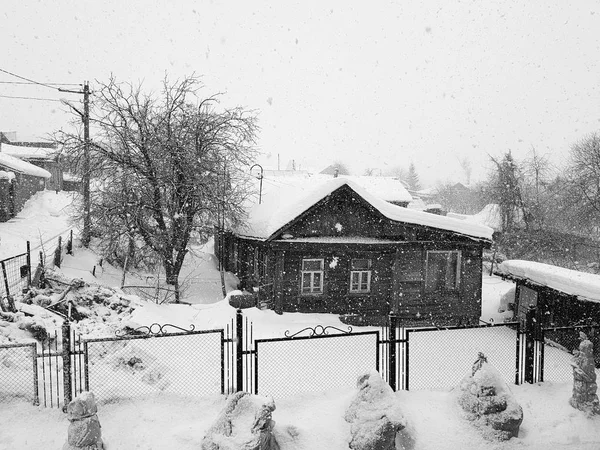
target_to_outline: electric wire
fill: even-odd
[[[4,81],[0,81],[0,84],[5,84],[24,85],[28,85],[37,84],[39,83],[33,82],[24,82]],[[46,85],[53,86],[81,86],[81,84],[75,83],[45,83]]]
[[[61,100],[44,98],[31,97],[11,96],[4,95],[0,95],[0,98],[20,99],[35,100],[42,101],[61,102],[63,102]]]
[[[58,88],[45,83],[38,82],[34,80],[15,74],[6,70],[0,68],[0,72],[2,72],[10,75],[23,80],[42,86],[47,87],[53,90],[58,90]]]

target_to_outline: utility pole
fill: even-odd
[[[83,113],[68,103],[67,103],[82,119],[84,127],[84,148],[83,163],[82,192],[84,208],[83,219],[83,228],[81,240],[83,246],[87,248],[89,245],[91,236],[90,229],[90,160],[89,149],[90,145],[89,134],[89,97],[90,93],[89,86],[89,82],[85,80],[83,87],[83,91],[76,91],[59,88],[58,91],[84,95],[83,101],[84,107]]]
[[[85,248],[89,247],[91,237],[90,228],[90,166],[89,143],[89,84],[86,80],[84,84],[83,96],[84,94],[84,115],[83,119],[84,127],[84,150],[83,173],[83,196],[84,210],[82,243]]]

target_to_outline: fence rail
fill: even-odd
[[[457,386],[470,369],[479,352],[483,352],[508,382],[531,383],[553,378],[552,364],[559,365],[570,374],[568,346],[548,340],[550,330],[546,330],[546,345],[540,345],[539,329],[528,330],[528,324],[515,323],[443,328],[402,328],[394,316],[390,317],[390,323],[380,330],[366,331],[341,330],[321,325],[270,339],[254,339],[254,326],[239,309],[232,322],[223,329],[197,331],[156,324],[126,335],[92,339],[74,335],[69,323],[41,344],[0,345],[0,400],[18,397],[50,407],[64,407],[72,397],[85,390],[93,390],[101,402],[165,392],[193,396],[240,391],[283,397],[305,392],[317,392],[354,386],[357,375],[373,370],[378,371],[394,390],[447,390]],[[567,331],[571,334],[579,328],[570,327]]]

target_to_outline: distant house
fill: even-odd
[[[20,211],[27,200],[38,191],[44,190],[46,186],[46,182],[52,175],[46,170],[22,160],[4,153],[0,152],[0,196],[0,221],[5,221],[16,215]]]
[[[318,312],[339,314],[350,323],[381,324],[390,312],[397,313],[404,324],[439,324],[478,323],[481,312],[482,250],[491,244],[492,230],[487,227],[400,207],[377,197],[351,179],[339,177],[304,184],[302,188],[297,185],[278,186],[277,190],[264,196],[262,204],[251,207],[245,225],[218,235],[215,248],[225,269],[236,273],[249,290],[257,290],[258,300],[278,312]]]
[[[349,171],[344,165],[340,163],[336,163],[329,166],[324,169],[320,172],[318,173],[326,175],[332,175],[336,176],[341,175],[350,175]]]
[[[593,321],[600,322],[600,275],[582,272],[537,262],[518,260],[507,260],[499,265],[496,274],[516,283],[515,297],[513,307],[516,319],[525,321],[525,316],[530,307],[536,307],[536,320],[544,326],[568,326]]]
[[[49,189],[59,191],[63,189],[63,173],[61,165],[59,161],[58,154],[54,144],[50,143],[31,143],[21,142],[17,145],[4,142],[0,144],[0,152],[24,160],[49,172],[51,176],[46,183],[46,188]]]
[[[394,177],[372,176],[354,176],[340,174],[336,175],[351,181],[362,187],[374,196],[396,205],[405,207],[414,200],[400,179]],[[264,179],[265,183],[279,184],[283,187],[294,185],[301,187],[326,182],[337,176],[320,173],[314,174],[307,171],[269,170],[264,170]]]

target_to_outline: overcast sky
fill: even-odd
[[[203,77],[206,95],[224,91],[223,103],[258,110],[261,129],[258,143],[265,156],[260,162],[275,167],[279,153],[283,169],[292,158],[301,169],[320,170],[336,160],[345,161],[355,174],[362,174],[367,166],[385,170],[413,162],[424,184],[450,179],[464,181],[458,160],[467,158],[472,162],[475,179],[483,177],[490,155],[497,156],[510,149],[517,158],[526,157],[532,146],[558,164],[565,159],[571,143],[600,128],[600,0],[426,1],[242,1],[72,0],[3,0],[0,12],[1,69],[43,83],[73,83],[106,81],[112,72],[119,81],[142,81],[153,90],[167,73],[173,79],[194,73]],[[3,98],[9,96],[78,100],[78,96],[60,93],[47,87],[0,83],[0,131],[16,131],[27,138],[67,127],[71,116],[60,102]],[[0,71],[0,82],[22,81]]]

